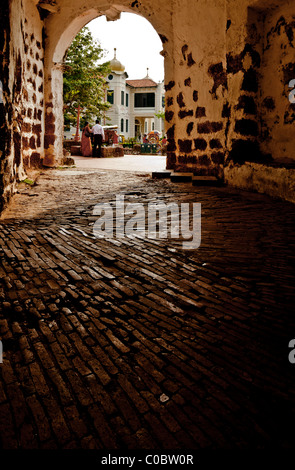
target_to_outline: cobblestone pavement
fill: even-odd
[[[147,174],[110,171],[49,170],[40,177],[36,186],[22,188],[1,221],[0,245],[0,335],[3,345],[3,363],[0,367],[0,434],[2,448],[173,449],[268,447],[293,447],[295,435],[295,366],[288,362],[289,341],[295,337],[294,300],[294,225],[295,205],[228,188],[199,188],[153,179]],[[182,250],[180,241],[130,239],[114,240],[93,238],[93,208],[96,203],[114,201],[117,194],[124,194],[127,202],[202,202],[202,244],[198,250]]]

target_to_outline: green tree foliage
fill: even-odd
[[[159,112],[155,114],[155,118],[156,117],[160,119],[163,118],[161,119],[165,119],[165,112],[163,111],[159,111]]]
[[[85,26],[78,34],[73,41],[67,52],[64,64],[64,77],[63,82],[64,104],[64,119],[65,125],[75,124],[77,117],[77,108],[79,104],[81,108],[81,122],[92,121],[97,117],[102,117],[104,111],[110,107],[109,103],[105,102],[105,92],[107,88],[107,84],[105,77],[110,73],[109,62],[99,64],[105,54],[98,41],[93,38],[89,29]]]
[[[160,119],[161,119],[161,118],[165,120],[165,99],[163,96],[162,101],[162,105],[163,109],[161,110],[159,110],[159,112],[155,114],[155,118],[156,117]]]

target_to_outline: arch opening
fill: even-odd
[[[98,10],[98,8],[91,8],[86,11],[81,12],[77,11],[76,15],[66,28],[62,28],[59,21],[60,33],[53,36],[50,33],[53,29],[54,24],[58,23],[57,18],[50,20],[47,27],[47,51],[45,60],[46,64],[47,76],[45,93],[46,97],[44,152],[45,150],[44,163],[48,166],[55,166],[58,156],[62,154],[62,148],[64,135],[62,86],[63,82],[63,66],[66,53],[71,43],[80,30],[86,25],[89,27],[92,20],[106,18],[107,22],[121,19],[121,13],[131,13],[139,18],[143,18],[149,22],[162,42],[163,46],[163,36],[157,28],[151,18],[144,17],[152,15],[132,11],[125,5],[117,6],[104,10]],[[152,116],[151,113],[155,114],[163,111],[164,79],[161,84],[161,92],[156,94],[155,102],[152,107],[145,104],[140,107],[137,103],[137,108],[150,108],[148,114],[144,116],[144,109],[140,109],[141,113],[138,117],[134,115],[130,116],[125,111],[124,122],[124,126],[121,126],[121,119],[116,116],[108,116],[112,121],[116,120],[116,123],[112,122],[110,124],[118,124],[118,128],[124,128],[123,136],[129,138],[136,138],[135,125],[135,117],[145,118],[151,121]],[[127,83],[127,90],[124,105],[130,109],[135,98],[133,97],[136,87]],[[164,59],[164,68],[166,68],[165,60],[167,56],[166,52],[162,50],[160,52]],[[142,88],[140,95],[148,94],[149,90]],[[160,126],[154,123],[150,122],[149,126],[155,128]],[[160,127],[164,135],[165,130],[163,122]],[[101,45],[104,47],[103,38],[100,38]],[[157,123],[160,121],[156,116]],[[128,106],[125,105],[128,99]],[[159,83],[155,83],[157,88]]]
[[[78,44],[87,44],[86,54],[90,53],[89,32],[93,41],[98,41],[97,45],[102,48],[101,56],[98,64],[109,62],[110,66],[109,72],[105,72],[104,76],[106,83],[100,85],[104,95],[97,103],[97,115],[91,115],[85,104],[92,91],[91,86],[87,95],[83,97],[84,107],[81,111],[80,130],[82,130],[84,122],[89,121],[94,122],[96,118],[100,118],[103,125],[116,127],[123,141],[131,139],[133,144],[142,142],[144,131],[158,130],[161,136],[165,134],[164,123],[164,58],[160,54],[163,45],[157,33],[148,21],[138,15],[123,12],[118,22],[108,22],[105,16],[97,18],[86,25],[87,29],[83,28],[74,42],[74,47],[68,49],[72,61],[77,62],[77,56],[81,61]],[[64,134],[67,140],[73,138],[80,140],[75,128],[77,120],[77,108],[70,116],[72,123],[71,130],[68,126]],[[142,126],[135,128],[135,120],[143,121]],[[74,115],[76,120],[73,126]],[[89,67],[93,66],[89,62]],[[66,119],[67,124],[70,119]],[[93,112],[92,100],[91,106]]]

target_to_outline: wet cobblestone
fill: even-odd
[[[223,188],[200,188],[153,179],[147,174],[117,171],[51,170],[41,175],[35,187],[21,187],[1,221],[0,244],[0,338],[3,343],[3,363],[0,367],[0,436],[2,448],[181,449],[251,447],[294,447],[295,400],[294,367],[288,360],[288,343],[295,335],[294,306],[295,206],[260,195]],[[178,240],[128,239],[97,239],[93,237],[94,205],[100,202],[114,202],[117,194],[124,194],[126,202],[202,202],[202,243],[198,250],[183,250]]]

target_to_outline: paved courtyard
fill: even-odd
[[[124,155],[123,157],[109,158],[94,158],[90,157],[74,156],[75,165],[80,168],[93,169],[99,169],[120,170],[124,170],[136,172],[147,172],[160,171],[165,170],[166,166],[166,157],[158,155],[150,155]]]
[[[288,361],[289,341],[295,337],[294,290],[295,233],[294,228],[295,206],[262,195],[243,192],[229,188],[199,188],[184,184],[174,184],[167,180],[153,180],[147,171],[135,173],[124,171],[76,168],[63,170],[48,170],[40,176],[35,186],[22,186],[0,222],[0,338],[3,344],[3,362],[0,366],[0,439],[2,448],[121,449],[276,448],[295,447],[295,366]],[[117,194],[125,195],[125,201],[146,204],[150,202],[200,202],[202,206],[202,242],[199,250],[182,250],[181,240],[99,239],[93,237],[94,205],[100,202],[114,202]]]

